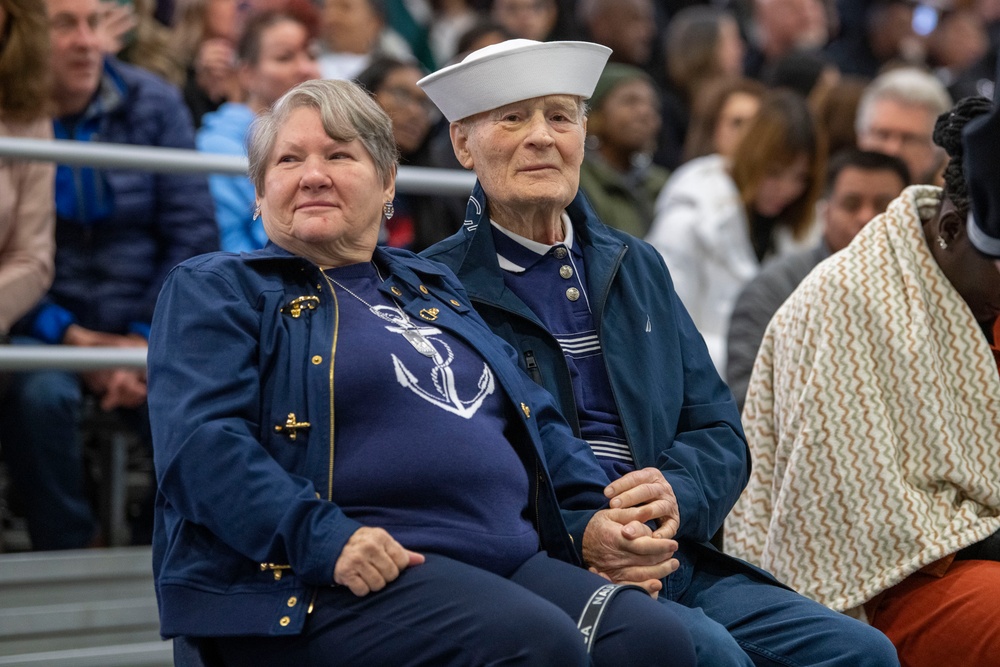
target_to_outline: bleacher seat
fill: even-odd
[[[152,578],[150,547],[126,547],[62,552],[36,552],[0,555],[0,667],[20,666],[73,667],[167,667],[173,664],[173,644],[159,639],[159,624]]]

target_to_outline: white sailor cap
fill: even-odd
[[[470,54],[459,63],[446,67],[423,78],[417,82],[450,122],[519,101],[549,95],[563,94],[587,98],[591,96],[611,52],[610,48],[595,43],[575,41],[540,42],[524,39],[513,39],[485,47]]]

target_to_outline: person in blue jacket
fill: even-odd
[[[280,10],[265,10],[251,15],[244,26],[236,47],[237,77],[245,96],[242,102],[230,101],[223,103],[217,110],[205,114],[196,136],[197,150],[207,153],[246,156],[246,138],[254,116],[272,105],[283,94],[297,83],[320,77],[308,26],[303,19]],[[214,203],[222,250],[238,252],[261,249],[268,242],[261,221],[253,216],[254,188],[245,175],[214,174],[209,176],[209,185]]]
[[[155,301],[165,276],[174,265],[194,255],[218,249],[218,238],[206,176],[197,174],[59,165],[55,176],[55,279],[46,296],[11,329],[17,342],[77,346],[145,347]],[[148,443],[145,402],[147,389],[144,369],[122,368],[81,372],[43,369],[14,375],[11,390],[0,405],[0,432],[5,458],[22,499],[33,549],[40,550],[82,548],[102,542],[86,490],[79,425],[85,399],[94,396],[101,411],[113,411],[137,425]],[[194,128],[178,90],[145,70],[103,56],[101,49],[102,7],[98,0],[45,0],[51,52],[53,124],[56,139],[194,150]],[[151,498],[140,521],[133,524],[132,540],[148,544]]]
[[[672,607],[659,604],[641,586],[616,586],[579,564],[641,583],[673,571],[675,541],[655,538],[646,523],[665,507],[609,509],[603,491],[608,479],[560,416],[549,395],[518,370],[512,350],[481,321],[452,272],[407,251],[376,246],[381,222],[391,216],[397,159],[390,119],[360,87],[347,81],[313,80],[294,87],[256,121],[249,143],[250,174],[270,244],[254,253],[213,253],[184,262],[169,275],[157,304],[149,347],[149,400],[158,488],[153,563],[163,636],[180,638],[180,646],[234,665],[695,665],[693,645]],[[595,543],[641,544],[631,558],[606,559]]]
[[[700,665],[897,665],[895,649],[884,635],[864,624],[834,612],[788,589],[763,571],[718,551],[709,543],[747,483],[751,461],[733,396],[716,372],[703,341],[675,291],[661,256],[647,243],[603,225],[578,189],[586,128],[584,96],[569,83],[581,71],[600,73],[611,50],[591,43],[511,40],[476,51],[461,62],[427,76],[419,83],[448,119],[456,158],[478,176],[462,231],[421,253],[453,269],[483,319],[516,350],[521,367],[554,395],[561,411],[613,481],[606,491],[613,508],[640,507],[649,502],[666,502],[672,512],[658,517],[654,538],[677,540],[679,568],[663,580],[659,600],[676,602],[695,641]],[[620,547],[605,545],[608,558]],[[623,581],[618,574],[604,573],[614,581]]]

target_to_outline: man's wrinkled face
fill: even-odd
[[[474,170],[492,206],[522,212],[539,209],[563,208],[572,201],[578,191],[580,167],[583,161],[586,124],[579,98],[568,95],[553,95],[520,101],[452,124],[452,138],[458,160],[467,168]]]

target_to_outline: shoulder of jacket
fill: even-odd
[[[457,261],[464,255],[464,251],[466,247],[471,240],[471,236],[467,232],[463,226],[457,232],[446,238],[434,244],[420,252],[419,256],[427,260],[443,263],[451,267],[455,266]]]

